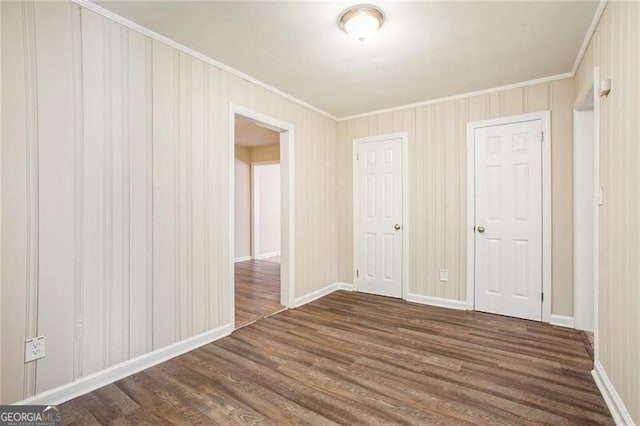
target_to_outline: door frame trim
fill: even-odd
[[[599,92],[600,76],[600,71],[598,66],[593,66],[591,74],[591,78],[580,91],[573,108],[574,128],[573,136],[574,150],[576,143],[576,124],[575,115],[585,103],[589,102],[588,97],[592,95],[593,127],[593,188],[595,195],[595,204],[593,208],[593,268],[592,272],[593,276],[593,314],[594,360],[595,364],[599,362],[599,326],[598,328],[599,297],[599,215],[601,203],[600,154],[600,96]],[[578,283],[574,282],[574,310],[577,303],[579,304],[577,287]],[[577,317],[575,311],[573,317]],[[574,262],[574,271],[576,266]]]
[[[281,274],[280,303],[288,308],[294,307],[295,285],[295,225],[294,196],[295,192],[294,157],[295,133],[293,125],[267,115],[230,102],[229,106],[228,127],[228,203],[229,207],[228,250],[229,278],[228,289],[229,317],[228,322],[235,331],[235,264],[234,260],[235,220],[235,120],[236,116],[247,119],[263,127],[279,132],[280,136],[281,210],[280,214],[281,226]]]
[[[408,252],[410,233],[410,227],[408,217],[408,131],[393,133],[365,137],[353,138],[352,145],[353,197],[353,202],[352,206],[353,214],[353,272],[352,279],[354,286],[354,291],[359,291],[357,284],[356,275],[357,266],[356,259],[357,224],[356,216],[358,181],[357,176],[356,153],[356,149],[359,144],[381,141],[391,139],[401,139],[402,165],[402,195],[403,199],[402,212],[402,229],[403,233],[402,256],[402,299],[407,300],[409,279]]]
[[[466,294],[467,306],[468,310],[475,310],[475,235],[474,231],[475,221],[475,169],[475,143],[474,136],[475,130],[479,128],[504,125],[537,120],[541,120],[544,137],[542,146],[542,290],[545,296],[542,302],[542,322],[550,322],[551,316],[552,284],[551,254],[552,218],[551,157],[551,111],[542,111],[467,123],[467,238],[467,289]]]

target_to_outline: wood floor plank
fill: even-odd
[[[238,368],[233,369],[228,366],[226,368],[220,365],[215,358],[211,358],[205,350],[199,350],[191,353],[188,360],[185,356],[181,360],[185,367],[192,369],[206,376],[208,380],[213,382],[229,396],[250,407],[263,416],[280,424],[287,424],[313,421],[319,423],[326,419],[299,406],[295,401],[285,398],[268,388],[256,382],[251,375],[247,376],[242,369]]]
[[[235,263],[235,317],[236,329],[286,308],[280,304],[280,264],[275,262],[260,260],[248,260]]]
[[[66,403],[59,407],[61,409],[62,415],[63,425],[83,426],[94,425],[98,425],[100,424],[90,411],[82,405],[81,398],[76,398]]]
[[[224,390],[210,385],[209,378],[196,372],[192,369],[182,366],[180,357],[157,368],[147,370],[148,374],[159,382],[171,387],[176,396],[188,402],[194,406],[203,414],[211,419],[211,424],[229,425],[244,424],[247,419],[253,419],[264,420],[261,416],[252,409],[240,403],[228,395]]]
[[[302,307],[272,315],[237,330],[230,336],[62,405],[65,424],[320,424],[452,424],[576,424],[607,425],[614,424],[591,376],[592,361],[587,339],[582,332],[529,321],[476,312],[458,311],[432,307],[367,294],[338,291]]]
[[[118,383],[122,390],[129,395],[140,405],[151,411],[156,416],[171,424],[209,424],[213,423],[212,419],[202,414],[198,409],[194,407],[192,401],[183,399],[176,395],[173,386],[167,383],[161,383],[152,378],[147,372],[142,372],[124,379]]]
[[[306,381],[300,381],[254,361],[243,357],[244,353],[238,353],[226,350],[217,346],[209,346],[205,349],[216,355],[216,362],[227,360],[233,364],[243,365],[246,370],[251,370],[255,380],[269,386],[281,395],[289,398],[301,405],[315,412],[320,413],[325,417],[339,424],[360,424],[369,417],[368,413],[356,405],[346,403],[341,399],[327,393],[320,389],[309,388]]]

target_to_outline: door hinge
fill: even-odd
[[[359,278],[359,271],[357,268],[356,273],[356,278]]]
[[[544,142],[544,131],[541,131],[541,142]]]
[[[541,301],[544,302],[544,293],[541,293]]]
[[[360,160],[359,159],[359,153],[356,153],[356,161]]]

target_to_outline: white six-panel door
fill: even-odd
[[[475,305],[476,310],[540,321],[542,317],[542,120],[533,120],[510,124],[476,128],[474,132],[475,166]]]
[[[354,254],[356,272],[355,283],[358,291],[400,298],[402,297],[403,251],[403,219],[402,138],[393,137],[388,139],[366,142],[357,142],[355,146],[356,158],[355,169]]]

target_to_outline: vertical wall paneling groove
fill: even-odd
[[[153,102],[152,98],[153,88],[153,48],[151,40],[145,37],[145,52],[146,62],[145,67],[146,107],[146,139],[147,167],[145,192],[147,201],[146,208],[146,238],[147,257],[146,266],[146,286],[147,290],[145,296],[147,307],[147,314],[144,321],[145,327],[145,332],[147,344],[144,350],[144,354],[152,351],[154,347],[153,334],[153,315],[154,307],[153,303],[154,299],[153,290],[154,277],[153,262],[154,257],[153,232],[153,171],[154,167],[153,160]]]
[[[229,154],[226,149],[227,144],[223,142],[227,137],[230,131],[226,117],[228,112],[228,103],[231,98],[230,93],[230,82],[231,76],[227,73],[217,71],[219,78],[219,91],[217,99],[217,109],[214,122],[218,130],[217,136],[218,144],[223,143],[224,146],[221,151],[218,152],[216,164],[219,172],[218,177],[216,196],[219,203],[229,199],[228,188],[228,166],[224,166],[219,162],[223,159],[229,158]],[[219,290],[218,306],[219,314],[218,320],[220,324],[226,323],[229,316],[231,307],[224,303],[221,304],[219,301],[229,300],[227,286],[220,284],[229,282],[230,271],[226,270],[228,264],[227,244],[223,242],[230,226],[230,219],[226,213],[226,209],[220,209],[218,217],[217,252],[217,265],[218,275],[217,286]]]
[[[84,185],[83,104],[82,81],[82,40],[81,19],[82,9],[78,7],[71,7],[72,18],[71,29],[73,36],[72,55],[73,59],[72,76],[74,91],[73,107],[74,123],[74,152],[73,156],[74,172],[74,239],[74,311],[73,334],[73,366],[72,381],[82,377],[82,359],[84,300],[84,274],[83,270],[84,262],[84,199],[83,195]]]
[[[188,176],[190,172],[187,167],[187,158],[189,153],[190,121],[189,113],[190,105],[190,82],[189,61],[185,54],[179,53],[178,58],[178,76],[179,118],[177,143],[178,151],[177,159],[179,172],[177,181],[179,198],[177,203],[179,236],[178,251],[179,276],[177,281],[179,298],[178,314],[178,340],[182,340],[189,333],[188,326],[189,321],[185,314],[189,311],[189,295],[190,291],[189,272],[189,258],[188,254],[189,234],[188,230],[190,221],[188,205],[190,189],[188,185]]]
[[[121,69],[122,105],[122,136],[123,140],[122,153],[122,201],[123,231],[122,242],[123,250],[121,255],[122,263],[121,275],[123,282],[123,287],[121,295],[122,301],[122,307],[119,313],[122,320],[121,331],[122,349],[118,355],[120,362],[130,358],[130,341],[129,337],[130,323],[130,300],[131,284],[130,279],[131,231],[130,220],[131,212],[130,208],[131,202],[131,175],[130,162],[131,136],[129,119],[131,106],[129,64],[129,34],[125,28],[121,28],[121,45],[122,65]]]
[[[226,187],[226,176],[227,170],[222,167],[215,167],[215,185],[211,185],[210,198],[210,211],[212,215],[209,222],[215,225],[209,243],[214,247],[208,262],[215,267],[209,286],[215,286],[217,291],[213,292],[210,302],[212,307],[216,306],[215,319],[215,324],[223,325],[227,316],[226,310],[220,306],[219,301],[226,300],[224,288],[220,283],[227,282],[222,270],[224,250],[221,242],[226,234],[225,229],[220,226],[223,220],[224,209],[217,208],[216,203],[220,196],[220,188]],[[220,117],[226,117],[222,110],[224,105],[222,100],[227,98],[226,81],[227,75],[211,67],[210,72],[214,74],[215,83],[212,87],[213,91],[210,95],[210,99],[214,100],[211,117],[211,131],[213,135],[210,163],[213,168],[217,157],[227,158],[225,154],[213,149],[213,140],[218,141],[227,134],[228,129],[224,127],[226,120]],[[214,326],[211,322],[210,327]]]
[[[185,232],[187,237],[185,242],[186,274],[186,297],[185,312],[190,312],[186,317],[185,331],[182,337],[191,335],[193,330],[193,313],[194,309],[193,298],[193,268],[194,266],[193,257],[193,167],[192,163],[193,159],[192,155],[193,149],[193,133],[192,129],[193,121],[193,76],[192,61],[190,57],[184,56],[187,69],[185,77],[186,79],[186,113],[185,128],[187,136],[185,146],[184,164],[185,176],[185,212],[186,221]]]
[[[102,31],[102,61],[104,76],[102,81],[103,89],[102,105],[104,138],[103,145],[104,152],[102,168],[103,173],[101,191],[103,197],[102,206],[104,220],[102,228],[103,253],[102,300],[102,311],[104,315],[102,322],[102,360],[99,369],[107,367],[109,363],[111,349],[109,343],[111,320],[110,306],[113,282],[113,201],[113,144],[113,131],[111,93],[112,64],[111,59],[111,34],[109,21],[101,19]]]
[[[38,143],[38,115],[36,47],[36,29],[34,5],[34,1],[24,1],[22,5],[22,14],[24,37],[25,84],[26,118],[27,180],[27,216],[28,220],[27,235],[27,277],[26,336],[34,338],[37,334],[38,278],[38,233],[39,229],[38,216],[39,209],[38,180],[38,162],[39,158]],[[24,389],[24,397],[30,396],[35,393],[35,387],[36,364],[30,363],[25,366]]]
[[[202,127],[203,137],[203,154],[201,158],[204,178],[202,216],[204,221],[203,250],[204,273],[203,280],[204,294],[201,300],[205,307],[204,318],[204,329],[211,327],[211,305],[209,301],[211,297],[211,285],[210,272],[211,274],[210,255],[211,250],[210,243],[210,215],[209,211],[211,179],[209,169],[209,167],[212,163],[209,157],[211,149],[209,145],[210,143],[209,120],[210,116],[210,73],[206,66],[203,72],[203,81],[204,107]]]
[[[217,324],[222,324],[226,322],[222,317],[221,308],[215,301],[224,300],[222,286],[217,285],[220,281],[220,254],[219,250],[221,237],[226,234],[220,232],[220,216],[224,211],[217,208],[219,193],[218,189],[222,187],[220,179],[226,171],[218,167],[216,161],[219,151],[216,141],[222,134],[220,119],[220,109],[222,93],[221,73],[216,68],[206,67],[207,69],[209,83],[207,100],[209,105],[208,112],[208,138],[206,145],[208,150],[207,165],[207,171],[209,175],[208,184],[208,216],[204,218],[209,226],[207,268],[208,266],[208,280],[206,284],[209,291],[208,308],[210,316],[209,329]]]
[[[206,158],[204,154],[204,125],[206,121],[207,111],[205,102],[206,84],[206,70],[202,62],[193,59],[191,66],[193,76],[191,85],[192,95],[192,101],[191,112],[192,120],[190,124],[191,132],[190,154],[188,158],[190,165],[190,213],[191,223],[190,228],[191,286],[190,303],[191,307],[190,314],[191,325],[190,330],[190,335],[197,335],[207,330],[206,321],[205,262],[206,222],[204,218],[205,190],[204,169],[207,165],[202,161]]]
[[[173,157],[174,165],[174,215],[175,223],[174,227],[175,239],[174,259],[175,265],[175,278],[173,284],[176,296],[175,301],[175,334],[174,341],[181,341],[182,310],[181,310],[183,295],[181,283],[183,283],[182,276],[182,264],[181,259],[182,241],[181,216],[182,192],[180,187],[181,177],[181,143],[182,137],[181,133],[182,125],[182,117],[183,109],[181,103],[181,82],[180,53],[174,51],[173,55],[174,79],[174,98],[175,102],[174,117],[174,137],[173,141],[174,153]]]

